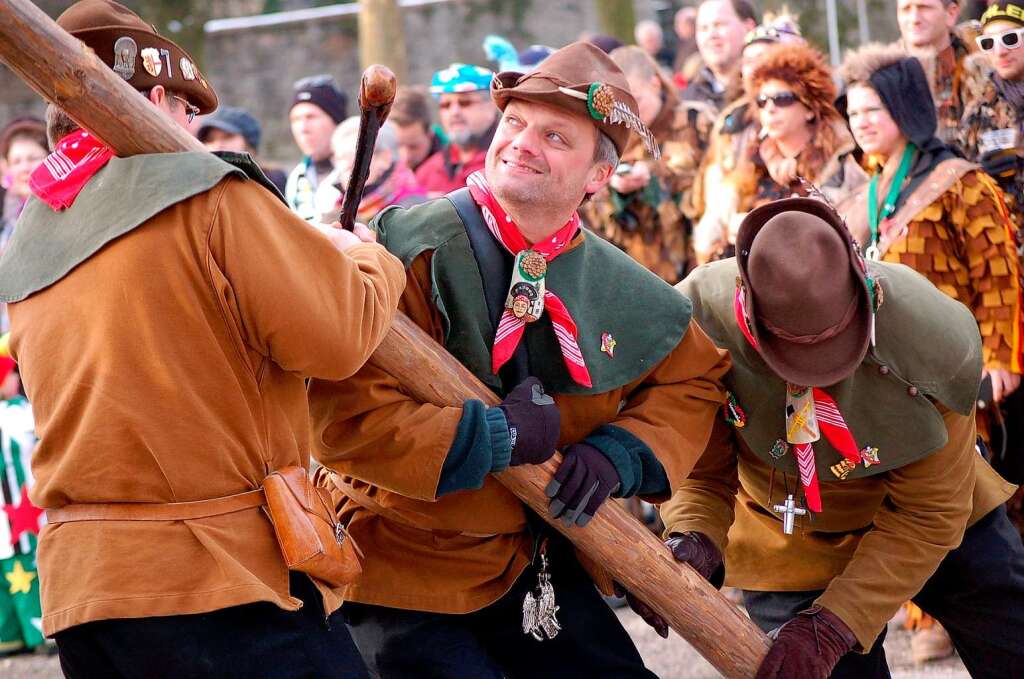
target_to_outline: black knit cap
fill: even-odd
[[[1020,3],[994,3],[990,5],[981,17],[981,22],[983,26],[994,21],[1007,21],[1024,27],[1024,2]]]
[[[905,137],[919,147],[923,147],[935,136],[937,129],[937,115],[926,75],[921,64],[916,58],[908,57],[875,71],[869,78],[870,85],[875,89],[897,126]]]
[[[291,108],[300,103],[310,103],[316,105],[329,115],[335,123],[339,123],[347,118],[347,97],[337,86],[333,78],[329,75],[324,74],[304,78],[294,83],[295,90]]]

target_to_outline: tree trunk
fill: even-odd
[[[769,645],[766,638],[748,619],[688,566],[677,563],[657,538],[624,511],[616,501],[605,504],[586,528],[567,528],[559,521],[550,519],[543,490],[557,464],[554,460],[544,465],[516,467],[497,475],[497,479],[570,539],[583,552],[610,571],[615,579],[648,603],[726,677],[753,677]],[[45,98],[59,105],[84,127],[94,133],[122,157],[142,153],[204,150],[199,142],[165,116],[155,112],[149,103],[94,55],[27,0],[0,0],[0,59]],[[463,366],[400,313],[392,329],[370,361],[397,377],[415,398],[441,405],[457,405],[472,397],[493,405],[499,401]]]
[[[596,9],[598,14],[598,21],[601,32],[616,38],[626,44],[634,44],[634,39],[635,16],[633,0],[595,0]]]
[[[360,64],[364,70],[373,64],[382,64],[390,68],[400,83],[407,81],[407,56],[404,26],[398,0],[359,0],[360,8],[358,20]]]

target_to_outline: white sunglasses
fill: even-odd
[[[1024,38],[1024,28],[1019,28],[1010,30],[994,35],[982,35],[975,38],[977,46],[984,52],[989,52],[995,49],[997,38],[1006,49],[1012,50],[1020,47]]]

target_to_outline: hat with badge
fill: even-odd
[[[155,28],[126,7],[110,0],[81,0],[59,15],[57,24],[92,49],[100,59],[137,90],[144,91],[159,85],[180,94],[204,115],[217,109],[218,97],[187,52],[170,40],[158,34]]]
[[[632,131],[641,137],[650,153],[656,157],[661,156],[654,136],[639,117],[637,103],[630,91],[627,78],[617,64],[603,51],[589,42],[579,41],[557,50],[539,64],[530,73],[504,72],[495,75],[491,85],[491,95],[498,108],[504,110],[511,99],[518,99],[556,106],[577,114],[590,120],[611,139],[620,155],[625,149]]]
[[[780,377],[793,384],[815,387],[829,386],[847,378],[860,365],[868,351],[872,334],[875,293],[853,239],[840,216],[824,201],[813,198],[798,197],[774,201],[749,212],[737,232],[736,259],[742,287],[739,303],[752,336],[765,363]]]

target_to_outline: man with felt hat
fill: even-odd
[[[292,467],[303,480],[309,461],[305,378],[340,378],[356,372],[387,332],[404,283],[403,267],[362,227],[354,233],[315,228],[290,212],[248,156],[197,152],[119,157],[52,104],[46,116],[53,152],[32,176],[32,196],[0,261],[0,300],[9,302],[11,355],[18,361],[40,437],[33,459],[32,502],[47,512],[37,551],[44,634],[55,638],[66,677],[123,676],[366,677],[366,670],[339,615],[340,589],[289,569],[264,508],[263,480],[274,471]],[[184,128],[192,110],[211,111],[218,98],[191,57],[131,11],[109,0],[82,0],[60,16],[57,23],[81,40],[151,103],[149,116],[166,116]]]
[[[577,207],[607,183],[632,133],[654,147],[623,73],[608,56],[588,43],[574,43],[553,53],[528,74],[505,72],[494,77],[490,95],[502,114],[482,172],[471,174],[468,187],[412,209],[390,208],[373,220],[381,242],[406,263],[408,282],[400,308],[504,400],[497,408],[473,399],[447,408],[415,400],[389,374],[369,365],[344,382],[311,381],[311,412],[319,458],[332,470],[342,517],[365,553],[363,577],[345,591],[347,620],[365,660],[382,677],[606,676],[651,677],[631,641],[593,586],[612,587],[599,564],[583,563],[567,542],[490,475],[511,466],[544,463],[560,450],[563,459],[547,488],[550,520],[563,520],[567,530],[583,530],[609,497],[667,498],[687,475],[705,445],[724,395],[719,381],[729,362],[690,318],[690,302],[622,252],[581,227]]]
[[[714,571],[724,563],[724,582],[741,589],[751,618],[766,631],[778,630],[757,678],[803,679],[889,677],[882,645],[887,621],[908,598],[945,624],[973,677],[1014,677],[1024,660],[1024,550],[1001,505],[1014,489],[994,472],[975,449],[974,407],[982,369],[980,336],[972,313],[905,265],[865,261],[841,219],[829,205],[814,198],[790,198],[751,211],[739,228],[736,257],[701,266],[676,287],[693,300],[694,316],[717,345],[730,351],[733,366],[725,379],[728,400],[699,464],[662,509],[667,539],[677,558]]]

